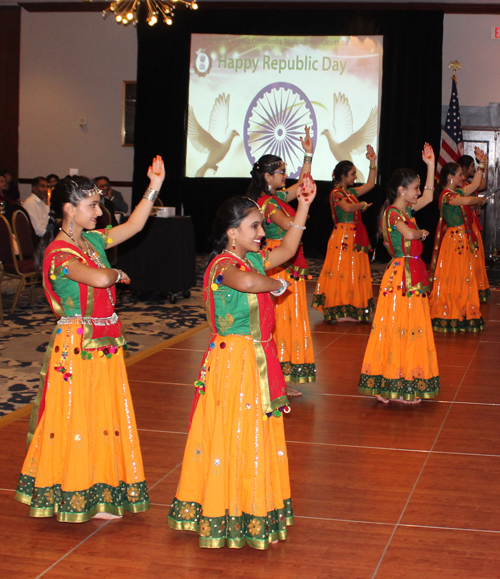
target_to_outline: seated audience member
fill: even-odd
[[[23,206],[28,213],[34,230],[38,237],[43,237],[46,231],[49,217],[49,206],[47,205],[48,187],[48,181],[43,177],[35,177],[32,182],[32,194],[23,202]]]
[[[125,201],[121,192],[112,189],[109,178],[106,176],[99,176],[94,179],[96,186],[103,191],[104,197],[112,201],[114,206],[114,211],[126,214],[128,211],[128,205]]]
[[[20,204],[16,201],[7,196],[8,186],[4,176],[0,174],[0,211],[5,217],[11,225],[11,220],[13,212],[17,209],[20,208]]]
[[[0,176],[4,177],[7,187],[6,191],[4,193],[6,197],[14,201],[18,201],[20,197],[18,187],[9,170],[6,169],[0,172]]]
[[[7,183],[5,179],[4,175],[0,175],[0,201],[4,203],[5,204],[12,201],[7,197],[6,193],[8,188],[8,187]]]
[[[46,178],[46,179],[48,183],[48,188],[52,191],[55,186],[59,181],[59,177],[55,174],[49,174]]]

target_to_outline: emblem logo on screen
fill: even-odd
[[[304,151],[300,139],[305,133],[305,126],[311,127],[310,133],[315,146],[317,137],[317,124],[316,117],[312,104],[304,92],[294,84],[283,82],[278,82],[266,86],[253,98],[247,111],[244,124],[244,133],[243,137],[246,153],[251,166],[263,155],[268,154],[277,155],[286,163],[290,178],[298,178],[303,164]]]
[[[197,56],[195,63],[195,71],[198,76],[202,77],[206,76],[210,72],[212,65],[212,61],[211,57],[204,52],[204,49],[200,49],[196,52]]]

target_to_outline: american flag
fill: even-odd
[[[440,151],[436,173],[436,177],[439,178],[440,171],[443,165],[449,162],[456,162],[464,153],[463,136],[462,131],[460,111],[456,81],[455,78],[452,78],[452,91],[444,129],[442,130]]]

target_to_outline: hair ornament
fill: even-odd
[[[91,189],[82,189],[82,193],[87,197],[91,197],[95,195],[103,195],[103,192],[98,187],[94,185],[95,186]]]
[[[254,203],[257,208],[262,214],[262,209],[255,200],[252,199],[246,196],[242,196],[242,198],[246,199]]]

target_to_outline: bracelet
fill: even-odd
[[[277,297],[281,296],[286,290],[288,287],[288,283],[285,279],[279,278],[280,283],[281,281],[282,286],[280,289],[273,291],[269,292],[273,295]]]
[[[362,209],[362,212],[366,211],[367,207],[368,207],[368,203],[365,201],[361,202],[365,205],[364,206]]]
[[[303,231],[306,230],[306,226],[300,226],[296,225],[293,221],[290,221],[290,226],[294,227]]]
[[[433,187],[424,186],[424,190],[426,189],[432,191],[433,191],[436,189]]]
[[[115,283],[119,283],[121,281],[123,274],[124,273],[120,270],[116,269],[113,271],[116,271],[118,273],[118,277],[115,281]]]
[[[483,163],[478,163],[478,168],[482,168],[483,169],[485,168],[485,164]]]
[[[304,156],[304,164],[311,164],[313,159],[313,154],[306,153]]]
[[[377,170],[377,166],[372,166],[370,165],[369,169],[372,170]]]
[[[143,198],[153,202],[154,203],[158,197],[159,195],[159,191],[153,189],[149,187],[148,187],[145,193],[144,192]]]

